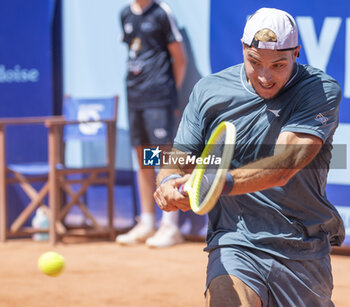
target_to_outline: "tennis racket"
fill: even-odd
[[[236,138],[236,128],[231,122],[224,121],[217,126],[211,135],[201,155],[200,161],[205,161],[205,158],[209,158],[216,157],[221,158],[220,163],[209,164],[201,163],[197,163],[189,179],[180,190],[180,192],[183,187],[183,191],[187,193],[189,198],[191,208],[196,214],[203,215],[210,211],[215,205],[224,187],[226,179],[226,174],[230,166],[232,160]]]

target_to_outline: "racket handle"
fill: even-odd
[[[184,190],[184,188],[185,184],[181,184],[178,189],[179,193],[183,194],[181,195],[186,195],[187,194]]]

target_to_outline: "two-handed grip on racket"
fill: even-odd
[[[231,173],[227,171],[226,176],[225,183],[221,193],[221,195],[227,195],[232,191],[234,184],[234,179]],[[209,185],[211,181],[212,182],[213,182],[215,177],[215,174],[206,174],[208,175],[203,175],[203,180],[206,180]],[[180,193],[185,196],[187,195],[187,192],[185,190],[185,184],[181,184],[178,189],[179,193]]]

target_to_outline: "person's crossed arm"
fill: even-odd
[[[234,188],[229,195],[236,195],[249,193],[263,190],[277,186],[283,186],[300,170],[308,165],[318,153],[322,145],[322,140],[314,135],[290,132],[282,132],[279,136],[276,142],[275,150],[273,155],[248,164],[240,168],[236,169],[230,171],[234,179]]]
[[[231,170],[230,172],[234,180],[234,188],[228,195],[234,195],[250,193],[284,185],[300,170],[307,166],[318,153],[322,145],[322,140],[315,136],[309,134],[289,132],[282,132],[278,137],[273,155],[251,163],[237,169]],[[159,207],[165,211],[174,211],[178,209],[187,212],[190,208],[188,197],[181,194],[178,190],[181,184],[183,184],[188,180],[191,169],[187,169],[180,165],[173,165],[171,168],[161,169],[157,178],[157,188],[154,194],[154,197]],[[174,178],[162,183],[164,179],[173,174],[181,175],[181,178]],[[174,148],[175,155],[186,155],[186,154]]]

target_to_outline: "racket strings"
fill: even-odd
[[[217,172],[221,165],[222,164],[216,164],[210,163],[212,164],[205,165],[205,167],[202,179],[200,183],[198,197],[198,204],[202,203],[207,195],[216,177]],[[207,156],[209,156],[214,159],[218,157],[221,158],[224,150],[225,144],[226,131],[223,131],[218,137],[215,141],[215,143],[210,146]]]

